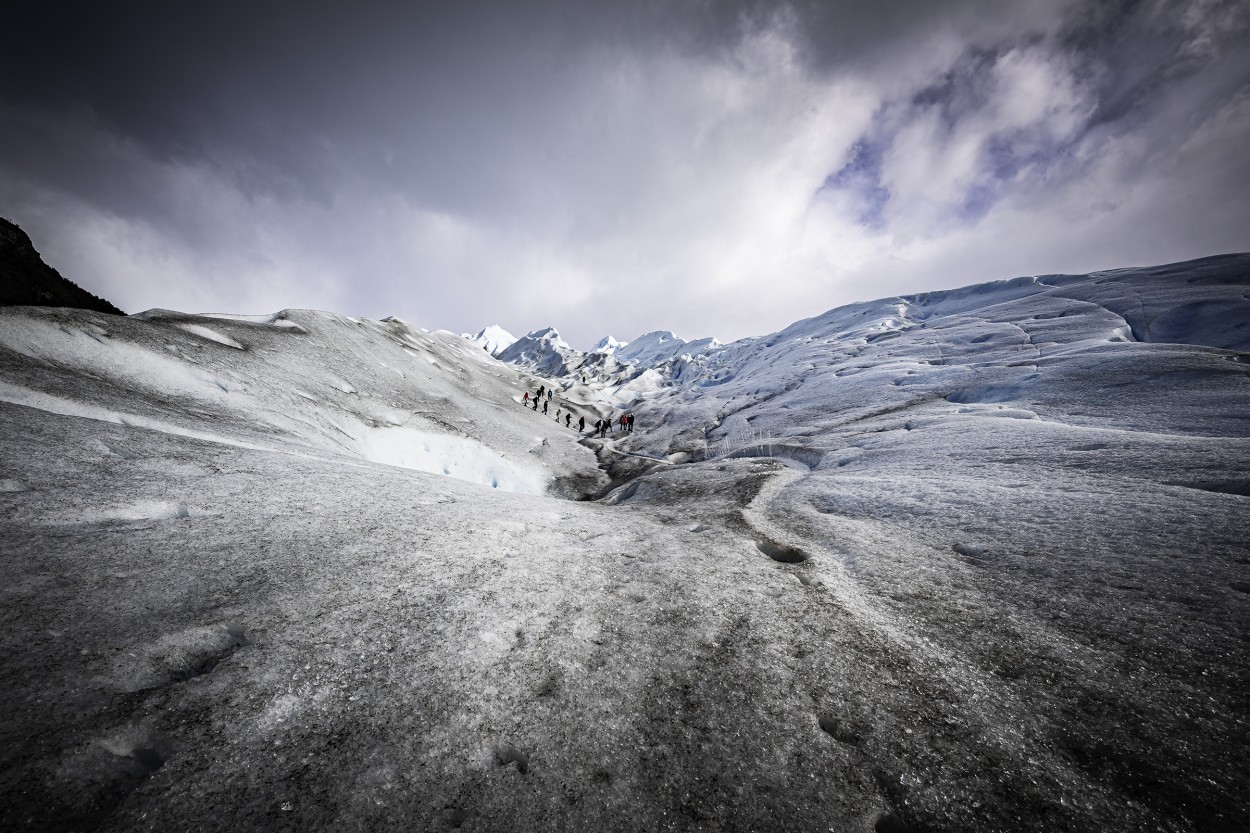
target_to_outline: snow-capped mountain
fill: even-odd
[[[9,709],[0,754],[5,829],[248,829],[468,829],[1175,830],[1235,829],[1250,813],[1245,790],[1250,577],[1250,255],[1229,255],[1161,267],[1024,278],[839,307],[766,335],[724,345],[652,332],[621,349],[580,354],[549,328],[528,334],[493,357],[466,338],[404,324],[294,309],[266,316],[194,315],[158,310],[131,317],[40,307],[0,308],[0,586],[0,698]],[[594,437],[594,422],[634,413],[636,430]],[[521,404],[540,384],[556,393],[537,408]]]
[[[583,363],[585,355],[571,348],[551,326],[543,329],[534,331],[517,340],[497,355],[500,361],[521,366],[541,376],[552,377],[564,376]]]
[[[515,337],[498,325],[491,325],[481,330],[476,335],[462,334],[463,337],[480,347],[493,356],[497,355],[517,341]]]
[[[599,354],[610,355],[615,353],[622,348],[627,346],[627,342],[616,341],[610,334],[601,339],[593,346],[589,352],[591,354]]]
[[[662,378],[665,383],[683,379],[690,364],[706,365],[704,357],[724,346],[713,337],[688,342],[668,331],[658,331],[645,334],[632,342],[619,342],[609,335],[596,343],[588,353],[575,350],[562,340],[553,328],[548,328],[530,334],[496,356],[501,360],[540,376],[559,379],[566,384],[596,385],[603,389],[623,386],[652,370],[659,372],[648,377]],[[643,379],[633,387],[648,386],[648,381]]]

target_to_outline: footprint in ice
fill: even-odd
[[[460,828],[468,818],[467,814],[463,809],[456,807],[446,807],[442,812],[444,821],[453,828]]]
[[[987,548],[982,546],[965,543],[955,543],[952,548],[955,553],[961,557],[965,562],[979,566],[987,566],[991,564],[994,559],[992,552]]]
[[[510,744],[504,743],[496,747],[494,754],[494,760],[497,766],[506,766],[511,763],[516,763],[516,769],[521,774],[526,774],[528,771],[528,757],[523,753]]]
[[[912,829],[896,815],[892,813],[886,813],[879,818],[874,825],[874,831],[877,833],[909,833]]]
[[[125,759],[124,766],[130,776],[140,779],[146,777],[164,765],[169,756],[168,745],[148,728],[144,726],[124,726],[98,741],[99,745],[118,758]]]
[[[818,722],[820,729],[841,743],[853,746],[859,746],[863,740],[863,734],[857,726],[828,714],[818,716]]]
[[[782,563],[794,564],[806,561],[809,556],[800,549],[767,539],[758,539],[755,543],[758,550],[775,561]]]
[[[558,672],[554,671],[547,674],[537,687],[535,693],[537,697],[550,697],[555,695],[561,686],[561,676]]]
[[[192,679],[212,672],[219,663],[248,643],[242,626],[234,623],[222,623],[206,626],[194,627],[164,635],[152,643],[121,655],[115,664],[114,685],[124,692],[134,692],[160,688]]]
[[[154,732],[151,719],[142,723],[118,726],[88,743],[75,745],[74,749],[67,749],[59,765],[57,780],[84,800],[90,802],[99,814],[95,820],[104,818],[112,808],[141,786],[143,782],[166,763],[170,756],[171,748],[167,741]]]

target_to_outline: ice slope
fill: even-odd
[[[1065,766],[1136,802],[1161,784],[1174,793],[1149,805],[1183,830],[1197,805],[1212,826],[1238,826],[1247,816],[1231,771],[1244,778],[1247,764],[1226,752],[1245,743],[1248,713],[1240,692],[1250,680],[1250,571],[1250,256],[1234,255],[1169,266],[1073,276],[1043,276],[842,307],[757,340],[727,347],[678,373],[654,371],[652,387],[625,399],[642,429],[613,446],[638,456],[613,458],[622,487],[610,498],[693,513],[715,481],[693,474],[743,457],[786,468],[735,523],[767,553],[803,553],[793,571],[805,586],[819,585],[908,648],[905,669],[931,663],[927,677],[969,688],[979,718],[997,724],[999,740],[1057,775]],[[949,814],[954,773],[931,751],[914,751],[919,770],[899,788],[927,826]],[[1026,766],[1001,775],[1024,803],[1042,781]],[[915,709],[939,717],[952,696],[925,684]],[[1104,805],[1096,829],[1130,829],[1133,824]],[[661,465],[639,478],[639,460],[648,457],[702,465]],[[968,817],[968,829],[994,827]]]
[[[380,463],[455,477],[499,489],[542,494],[549,488],[576,490],[578,481],[593,485],[597,476],[592,457],[579,447],[549,442],[562,432],[545,421],[517,420],[518,401],[530,378],[489,358],[483,351],[451,333],[422,331],[394,318],[380,322],[320,312],[290,310],[270,316],[196,316],[156,309],[122,319],[68,310],[17,308],[0,311],[0,347],[9,357],[0,373],[0,400],[62,414],[81,416],[240,446],[294,454]]]
[[[311,312],[253,321],[158,313],[111,330],[94,314],[15,309],[0,321],[0,542],[0,696],[9,708],[0,736],[0,828],[57,830],[216,829],[1195,831],[1245,827],[1250,675],[1250,362],[1244,328],[1250,258],[1242,255],[1146,270],[1032,278],[843,307],[769,335],[610,374],[602,364],[536,380],[455,336]],[[370,461],[356,425],[420,407],[426,432],[475,443],[606,495],[591,502],[484,485]],[[556,403],[637,413],[636,433],[582,440],[509,398],[541,382],[558,390]],[[593,450],[612,488],[581,467]]]

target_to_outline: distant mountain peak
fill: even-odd
[[[560,376],[569,372],[571,368],[581,364],[585,356],[571,347],[561,337],[553,326],[530,332],[494,355],[502,361],[526,366],[542,376]]]
[[[553,327],[550,326],[528,333],[526,337],[533,339],[544,339],[563,342],[559,332]]]
[[[464,338],[481,347],[493,356],[496,356],[516,342],[517,338],[497,324],[493,324],[484,328],[475,335],[462,334]]]
[[[601,354],[610,355],[624,347],[629,343],[615,340],[610,334],[596,342],[589,352],[592,354]]]

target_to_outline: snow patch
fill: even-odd
[[[227,313],[198,313],[199,317],[259,324],[275,324],[281,317],[284,313],[281,311],[264,315],[237,314]]]
[[[112,521],[169,521],[190,518],[188,507],[183,503],[164,501],[141,501],[131,504],[107,509],[85,514],[82,519],[89,522]]]
[[[542,471],[514,463],[483,444],[471,439],[398,427],[384,428],[366,428],[358,443],[358,450],[362,457],[373,462],[451,477],[505,491],[540,495],[546,493],[546,478]]]
[[[231,338],[210,328],[201,325],[180,323],[175,326],[193,335],[236,349],[241,350],[245,349],[243,345]]]

